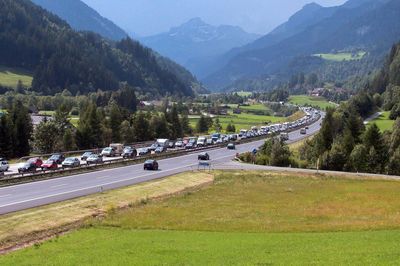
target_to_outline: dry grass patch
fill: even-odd
[[[207,184],[213,181],[213,175],[208,173],[190,172],[158,180],[136,185],[129,187],[106,192],[72,200],[1,216],[0,219],[0,245],[5,249],[22,244],[51,236],[79,226],[88,218],[103,215],[107,212],[113,211],[117,209],[135,205],[139,205],[151,199],[164,197]]]
[[[161,202],[151,202],[145,206],[125,210],[109,217],[100,225],[133,229],[181,230],[188,231],[255,232],[318,232],[358,230],[377,230],[400,228],[400,198],[398,194],[400,187],[400,182],[392,180],[378,180],[327,176],[287,173],[249,172],[236,172],[224,171],[217,173],[214,185],[195,193],[191,193],[171,198]]]

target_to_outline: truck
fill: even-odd
[[[202,147],[206,146],[206,144],[207,138],[203,136],[202,136],[198,138],[197,141],[197,147]]]
[[[215,133],[211,135],[213,136],[211,137],[213,142],[215,143],[221,136],[221,134],[219,133]]]
[[[116,156],[121,156],[123,153],[124,149],[124,145],[119,143],[112,143],[114,144],[110,144],[109,147],[113,149],[115,153],[113,154]]]

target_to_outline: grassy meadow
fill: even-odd
[[[322,97],[318,97],[303,95],[297,95],[289,97],[289,101],[290,103],[302,106],[311,106],[319,108],[324,110],[325,109],[328,107],[335,107],[335,104],[331,103],[326,99]]]
[[[314,56],[319,57],[325,60],[338,62],[345,61],[361,60],[366,54],[366,52],[362,51],[359,52],[355,54],[349,53],[330,53],[314,54]]]
[[[331,265],[354,264],[364,265],[397,264],[400,259],[399,243],[400,239],[400,198],[398,194],[400,182],[392,180],[379,180],[285,173],[218,171],[214,173],[214,184],[163,199],[150,200],[123,210],[110,212],[104,219],[90,218],[81,229],[34,246],[0,257],[0,265],[206,265],[262,265],[266,264],[293,265],[318,264]]]
[[[32,74],[24,70],[13,68],[4,67],[0,66],[0,85],[4,85],[3,86],[15,88],[17,85],[19,80],[22,80],[21,81],[25,87],[30,87],[33,79]]]
[[[395,121],[390,119],[389,116],[390,116],[390,112],[388,111],[389,112],[384,112],[377,118],[368,123],[370,125],[374,123],[377,125],[382,132],[392,130]]]

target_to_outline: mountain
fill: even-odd
[[[67,89],[72,93],[86,93],[99,90],[115,90],[119,88],[121,82],[125,82],[142,93],[148,93],[153,96],[162,95],[193,95],[193,87],[198,85],[197,81],[187,70],[160,56],[137,42],[127,38],[117,42],[111,42],[92,32],[76,32],[67,23],[51,13],[35,5],[28,0],[0,0],[0,65],[8,67],[18,67],[34,72],[32,90],[45,94],[54,94]]]
[[[393,43],[397,41],[400,35],[400,27],[398,20],[400,13],[400,0],[351,0],[339,7],[326,8],[313,4],[306,6],[286,22],[264,37],[242,48],[233,55],[222,69],[204,79],[205,84],[213,88],[221,88],[245,79],[253,79],[259,77],[263,79],[279,74],[288,74],[295,60],[299,57],[312,57],[313,54],[332,53],[339,51],[365,51],[367,56],[383,56]],[[307,67],[303,65],[298,65],[299,69]],[[316,60],[308,59],[314,63]],[[323,60],[319,60],[321,65]]]
[[[127,37],[128,36],[125,32],[111,21],[106,18],[102,17],[99,13],[87,5],[83,2],[79,0],[32,0],[32,2],[38,5],[55,14],[66,21],[70,26],[76,30],[81,31],[91,31],[99,34],[106,38],[117,41]]]
[[[253,41],[260,36],[254,34],[248,33],[239,27],[225,25],[217,26],[209,25],[199,18],[194,18],[178,27],[171,28],[169,32],[163,33],[157,35],[141,38],[140,41],[146,45],[152,48],[161,54],[170,58],[186,67],[199,77],[203,77],[212,71],[210,63],[214,61],[220,55],[225,53],[235,47],[241,46]]]

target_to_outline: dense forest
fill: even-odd
[[[154,95],[193,95],[192,88],[197,82],[193,76],[184,69],[157,55],[150,49],[144,47],[137,42],[128,38],[115,43],[107,41],[97,34],[89,32],[76,32],[64,21],[27,0],[0,0],[0,65],[11,67],[20,67],[34,72],[32,90],[45,94],[53,94],[68,89],[72,94],[92,92],[99,89],[106,90],[117,90],[120,86],[120,82],[125,82],[143,92],[148,92]]]

